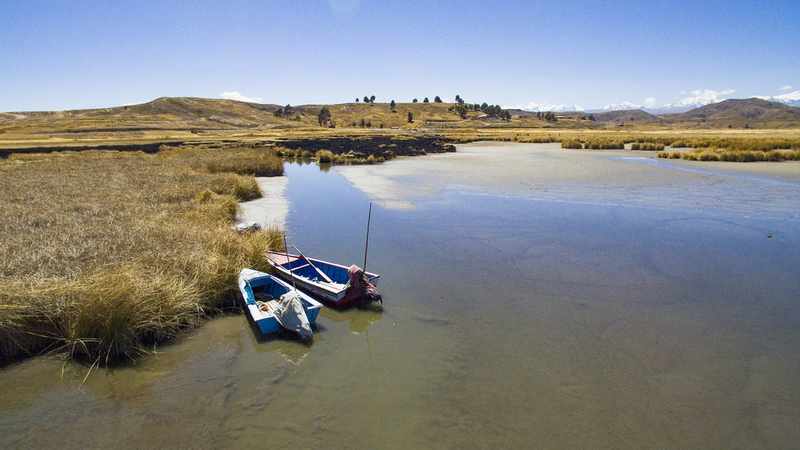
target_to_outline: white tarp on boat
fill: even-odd
[[[304,340],[311,340],[313,333],[309,321],[304,309],[300,295],[297,291],[293,290],[281,296],[278,302],[279,306],[274,312],[275,317],[281,325],[288,330],[296,333]]]

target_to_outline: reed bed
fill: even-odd
[[[561,141],[561,148],[564,149],[583,149],[583,144],[580,140],[574,139],[569,139]]]
[[[625,140],[601,139],[590,139],[585,142],[585,149],[600,149],[604,150],[609,149],[625,149]]]
[[[717,148],[709,148],[683,152],[671,151],[661,152],[656,155],[660,158],[692,160],[693,161],[717,161],[736,162],[783,161],[800,161],[800,150],[748,150]]]
[[[665,145],[661,143],[641,142],[631,143],[631,150],[659,151],[664,151]]]
[[[321,164],[346,165],[357,165],[378,164],[394,158],[395,156],[392,151],[384,151],[381,155],[365,154],[351,151],[344,153],[335,153],[329,150],[324,149],[320,150],[313,154],[307,150],[296,150],[284,148],[276,148],[276,155],[290,160],[311,161],[315,160]]]
[[[280,246],[280,232],[276,230],[240,235],[231,229],[238,202],[260,194],[253,177],[220,171],[223,166],[246,173],[247,160],[255,163],[252,173],[260,173],[270,162],[276,168],[281,159],[263,150],[237,150],[234,163],[214,161],[230,156],[225,150],[177,149],[158,154],[89,152],[42,155],[14,155],[0,163],[0,207],[4,212],[0,217],[0,254],[5,255],[0,262],[0,363],[51,350],[89,363],[106,364],[136,358],[155,345],[172,339],[180,332],[195,326],[236,297],[236,276],[242,267],[267,268],[263,250]]]
[[[283,164],[272,149],[263,148],[235,147],[218,148],[198,147],[163,148],[160,154],[167,158],[177,158],[190,164],[194,169],[203,170],[212,173],[230,173],[251,176],[278,176],[283,174]]]

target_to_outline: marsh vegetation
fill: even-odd
[[[158,154],[103,152],[58,153],[46,155],[14,155],[0,162],[0,207],[4,212],[0,220],[3,238],[0,242],[0,285],[0,362],[46,351],[59,352],[94,363],[106,363],[135,358],[154,345],[174,338],[181,330],[193,327],[234,297],[236,275],[242,267],[266,268],[263,251],[278,245],[280,233],[276,229],[241,236],[231,229],[239,202],[261,196],[252,174],[280,174],[282,166],[279,157],[263,150],[166,149]]]
[[[680,159],[696,161],[721,161],[730,162],[789,161],[796,161],[800,160],[800,150],[748,150],[717,148],[712,148],[714,147],[689,151],[669,151],[659,152],[657,156],[660,158],[673,159]]]

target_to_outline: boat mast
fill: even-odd
[[[284,247],[284,253],[287,259],[287,264],[289,261],[288,247],[286,239],[286,234],[285,231],[283,235]],[[290,277],[292,281],[293,289],[296,293],[297,290],[296,287],[296,283],[294,275],[291,272],[291,268],[290,271]]]
[[[364,258],[363,268],[365,275],[367,271],[367,257],[368,253],[369,237],[371,217],[372,202],[370,202],[369,207],[368,220],[366,230],[366,237],[365,241]]]

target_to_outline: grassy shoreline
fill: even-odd
[[[75,359],[104,364],[134,359],[158,344],[171,340],[180,332],[198,325],[207,316],[234,298],[236,276],[242,267],[267,268],[263,250],[279,245],[281,233],[275,229],[241,236],[231,229],[239,202],[262,196],[252,175],[281,175],[283,162],[271,152],[243,148],[220,151],[197,149],[166,150],[154,155],[132,152],[86,152],[39,155],[14,155],[0,162],[0,206],[6,212],[0,220],[0,229],[5,237],[0,243],[0,252],[7,256],[0,264],[0,364],[44,352],[58,352]]]
[[[316,159],[318,151],[327,150],[333,154],[324,156],[333,163],[352,164],[374,163],[400,156],[409,156],[454,151],[452,144],[486,141],[533,143],[561,143],[563,148],[594,150],[613,149],[625,149],[651,151],[667,151],[677,148],[706,149],[726,149],[730,151],[745,151],[800,150],[800,129],[757,130],[721,130],[666,129],[610,130],[527,128],[481,128],[397,130],[329,129],[274,130],[245,133],[221,133],[217,135],[189,138],[185,136],[165,136],[163,141],[129,139],[123,135],[115,137],[105,136],[101,142],[89,136],[67,141],[38,140],[25,143],[0,139],[0,159],[18,153],[41,153],[80,150],[106,149],[123,152],[142,151],[153,153],[176,147],[208,148],[223,149],[233,147],[246,147],[276,149],[286,159],[300,158]]]

